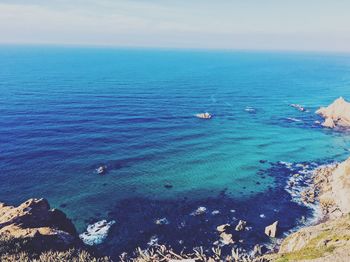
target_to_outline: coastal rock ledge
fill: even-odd
[[[3,203],[0,203],[0,236],[9,238],[26,240],[30,242],[33,248],[42,249],[48,249],[63,250],[75,246],[80,242],[77,232],[73,224],[62,211],[55,209],[51,209],[47,199],[40,199],[29,199],[17,207],[7,205]]]
[[[329,128],[341,127],[342,128],[349,128],[350,126],[350,103],[346,101],[343,97],[339,97],[341,98],[336,99],[332,104],[327,107],[322,107],[315,112],[326,120],[322,123],[322,126]]]

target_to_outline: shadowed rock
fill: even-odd
[[[276,237],[277,233],[277,231],[278,221],[275,221],[274,223],[270,225],[265,228],[265,234],[270,237],[274,237],[272,238]]]
[[[41,248],[64,249],[75,244],[80,243],[76,230],[73,224],[62,211],[55,209],[50,209],[50,206],[47,200],[43,199],[30,199],[16,207],[7,205],[3,203],[0,203],[0,234],[3,235],[18,239],[26,239],[30,241],[34,247]]]

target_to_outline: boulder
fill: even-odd
[[[235,228],[236,231],[243,231],[245,229],[247,222],[243,220],[239,220],[239,221],[236,227]]]
[[[327,107],[322,107],[316,111],[316,115],[317,114],[324,118],[325,120],[322,124],[322,126],[329,128],[342,127],[350,127],[350,103],[345,100],[345,99],[341,97],[337,99],[332,103],[332,104]]]
[[[40,248],[43,246],[54,249],[64,249],[75,244],[80,243],[77,232],[73,224],[62,211],[55,209],[50,209],[50,206],[47,200],[43,199],[30,199],[16,207],[7,205],[3,203],[0,204],[0,234],[13,238],[19,238],[29,240],[34,247]]]
[[[229,234],[224,232],[220,234],[221,242],[225,245],[233,244],[234,242],[232,238],[232,234]]]
[[[277,231],[278,221],[275,221],[274,223],[266,227],[265,228],[265,233],[267,236],[275,238],[278,232]]]
[[[216,227],[218,228],[216,228],[218,232],[224,232],[228,229],[230,228],[230,224],[224,224],[222,225]]]
[[[208,119],[212,118],[212,115],[210,113],[206,112],[207,113],[201,113],[194,115],[198,118],[204,119]]]

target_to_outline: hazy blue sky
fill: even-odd
[[[42,43],[154,47],[199,48],[266,49],[316,50],[345,51],[350,51],[350,0],[123,0],[0,0],[0,43]]]

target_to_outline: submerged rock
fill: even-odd
[[[28,200],[17,207],[7,205],[3,203],[0,203],[0,234],[17,239],[25,239],[31,243],[35,247],[39,249],[43,247],[43,242],[45,247],[55,249],[64,249],[70,246],[74,246],[80,242],[75,228],[73,224],[62,211],[55,209],[50,209],[50,206],[47,200],[42,198],[38,199],[33,198]]]
[[[82,241],[86,244],[91,246],[94,245],[100,244],[104,241],[108,234],[110,227],[116,222],[113,220],[109,222],[105,220],[101,220],[87,227],[87,231],[83,233],[79,236]]]
[[[337,99],[332,103],[332,104],[327,107],[322,107],[316,111],[316,115],[317,114],[324,118],[325,120],[322,124],[322,126],[329,128],[342,127],[350,127],[350,103],[346,101],[345,100],[345,99],[341,97]]]
[[[266,227],[265,228],[265,233],[267,236],[275,238],[277,234],[277,231],[278,221],[275,221],[274,223]]]
[[[173,188],[173,185],[169,183],[165,183],[164,186],[165,188],[169,189]]]

